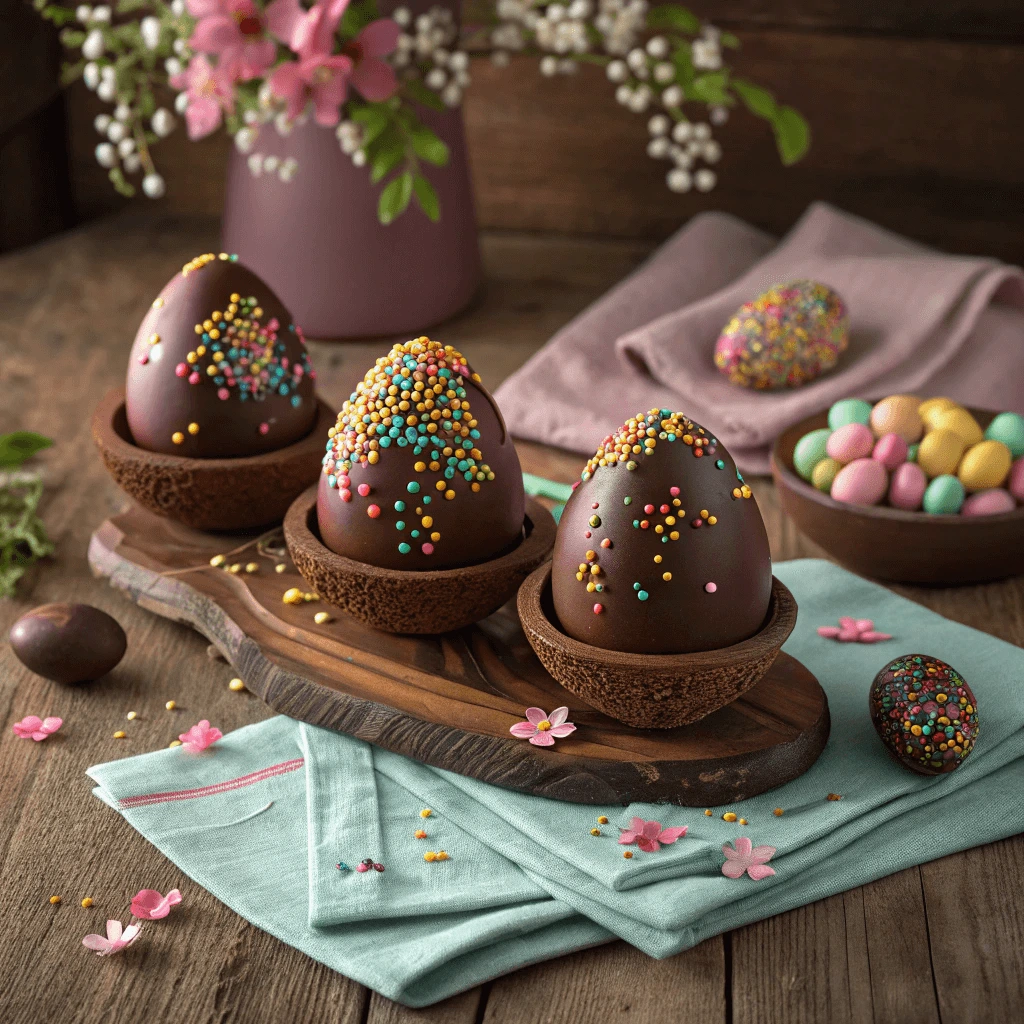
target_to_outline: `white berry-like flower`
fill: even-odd
[[[100,82],[100,70],[98,65],[93,62],[88,62],[83,69],[83,82],[90,91],[95,90]]]
[[[461,103],[462,97],[462,91],[457,83],[451,82],[441,92],[441,100],[450,108],[455,108]]]
[[[443,69],[435,67],[426,75],[424,81],[427,87],[435,91],[441,90],[447,82],[447,74]]]
[[[102,135],[105,135],[111,123],[112,119],[110,115],[105,113],[100,113],[94,120],[94,127],[97,132]]]
[[[675,68],[671,63],[665,62],[661,62],[655,66],[653,73],[654,80],[660,84],[668,84],[674,80],[676,73]]]
[[[589,0],[574,0],[570,4],[567,10],[567,15],[570,19],[577,20],[583,20],[589,17],[592,12],[592,6]]]
[[[642,49],[637,48],[630,51],[626,58],[626,63],[635,71],[647,68],[647,57]]]
[[[364,166],[366,162],[366,154],[364,150],[361,149],[352,154],[352,161],[353,165],[360,167]]]
[[[242,154],[250,153],[256,141],[258,134],[255,129],[248,127],[239,130],[234,137],[235,148]]]
[[[263,164],[263,168],[266,173],[273,174],[278,168],[280,161],[278,157],[274,155],[267,155],[264,159]]]
[[[107,136],[110,141],[115,144],[121,141],[126,136],[126,130],[123,123],[116,120],[112,120],[107,129]]]
[[[179,114],[184,114],[186,111],[189,104],[189,98],[187,92],[181,92],[176,96],[174,104],[175,111]]]
[[[175,57],[171,57],[165,60],[164,65],[165,70],[169,77],[173,77],[181,73],[182,69],[182,63]]]
[[[676,146],[669,152],[676,166],[685,169],[690,169],[693,165],[693,157],[685,150],[680,147]]]
[[[623,60],[613,60],[607,65],[606,72],[608,79],[614,83],[624,82],[629,74],[627,66]]]
[[[139,23],[139,29],[142,40],[147,49],[154,50],[160,45],[161,25],[159,19],[153,16],[146,16]]]
[[[705,123],[697,123],[693,125],[693,137],[698,140],[703,141],[708,141],[711,137],[711,129],[709,125]]]
[[[558,73],[565,75],[570,75],[575,73],[578,68],[576,61],[568,58],[558,61]]]
[[[507,67],[510,61],[509,54],[503,50],[496,50],[492,52],[491,57],[492,64],[496,67],[502,68]]]
[[[714,172],[706,168],[697,171],[694,177],[694,182],[698,190],[702,192],[708,192],[714,188],[717,180]]]
[[[173,14],[177,17],[182,17],[186,12],[186,5],[185,0],[172,0],[170,7]]]
[[[691,49],[694,68],[709,70],[718,70],[722,65],[721,52],[717,41],[705,39],[698,39],[693,41]]]
[[[288,118],[286,111],[282,111],[274,117],[274,125],[277,132],[283,137],[289,135],[293,129],[295,123],[298,123],[298,119],[294,122]]]
[[[679,85],[675,84],[665,89],[661,96],[662,101],[665,106],[670,108],[680,106],[684,100],[684,94],[682,89]]]
[[[131,138],[124,138],[118,143],[117,148],[119,154],[123,159],[135,151],[135,141]]]
[[[175,53],[180,56],[184,53],[187,47],[185,40],[179,37],[174,40],[172,46]]]
[[[671,146],[669,141],[664,135],[650,140],[647,146],[647,152],[649,156],[655,159],[662,159],[669,156]]]
[[[647,108],[650,102],[651,96],[650,90],[645,86],[641,86],[636,89],[631,98],[629,104],[629,109],[636,113],[643,113]]]
[[[245,124],[250,125],[258,124],[260,121],[260,115],[258,111],[250,108],[244,111],[243,116],[243,120]]]
[[[96,89],[97,96],[105,102],[113,102],[116,98],[116,85],[114,81],[110,79],[102,79]]]
[[[700,157],[703,153],[705,144],[695,139],[693,139],[685,145],[686,153],[693,157]]]
[[[166,185],[164,179],[157,172],[150,172],[144,176],[142,183],[142,189],[146,196],[152,199],[157,199],[163,196],[166,190]]]
[[[559,3],[553,3],[548,6],[545,13],[547,20],[553,23],[561,21],[566,15],[566,8]]]
[[[263,156],[259,153],[254,153],[249,156],[247,160],[247,165],[250,172],[254,177],[258,177],[262,174],[263,166]]]
[[[133,152],[124,157],[123,164],[123,168],[126,173],[133,174],[140,170],[141,166],[141,159],[137,152]]]
[[[106,168],[113,168],[118,162],[117,154],[114,146],[109,143],[99,143],[95,149],[95,157],[100,166]]]
[[[558,63],[556,58],[551,55],[545,55],[540,62],[540,70],[543,75],[550,76],[557,74],[558,68]]]
[[[76,7],[75,14],[76,20],[83,24],[87,24],[91,21],[92,15],[92,8],[88,5],[80,5]]]
[[[469,65],[469,55],[464,51],[456,51],[449,56],[448,65],[453,71],[464,71],[468,69]]]
[[[82,45],[82,53],[84,58],[89,61],[94,61],[99,59],[105,52],[105,44],[102,32],[98,29],[92,29],[87,35]]]
[[[662,36],[654,36],[647,42],[646,47],[648,53],[651,56],[659,59],[667,56],[669,49],[668,41]]]
[[[278,172],[279,179],[283,182],[289,182],[293,179],[298,167],[298,163],[295,158],[291,157],[283,161],[280,166]]]
[[[729,112],[727,108],[723,106],[710,107],[709,118],[711,125],[720,126],[726,123],[729,117]]]
[[[151,127],[155,134],[162,138],[168,136],[174,129],[176,121],[173,115],[165,108],[159,108],[154,113],[151,119]]]
[[[99,5],[93,8],[92,17],[93,22],[98,23],[109,24],[111,20],[111,8],[107,5]]]
[[[408,9],[404,7],[398,7],[392,13],[391,17],[400,27],[407,27],[411,21],[411,15]]]
[[[123,122],[129,121],[131,117],[131,110],[129,106],[122,102],[117,105],[113,115],[116,120]]]
[[[719,143],[712,139],[704,144],[703,153],[703,159],[709,163],[716,163],[721,159],[722,153],[721,147]]]
[[[649,119],[648,124],[648,132],[653,136],[663,136],[667,134],[671,126],[670,118],[663,114],[656,114]]]
[[[676,193],[685,193],[691,189],[693,182],[691,174],[687,170],[677,167],[669,171],[666,178],[667,183],[670,190]]]
[[[632,98],[633,92],[631,88],[627,85],[623,84],[616,89],[615,96],[616,102],[624,106],[628,106]]]
[[[689,141],[693,135],[693,125],[685,121],[680,121],[674,127],[672,133],[672,137],[674,141],[681,144]]]

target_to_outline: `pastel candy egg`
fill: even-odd
[[[861,423],[855,422],[840,427],[833,432],[827,441],[826,450],[828,456],[845,465],[858,459],[865,458],[871,454],[874,442],[873,434],[869,427]]]
[[[878,503],[886,493],[888,482],[888,475],[883,465],[871,458],[861,458],[843,467],[835,477],[830,493],[833,499],[850,504],[871,506]]]
[[[976,444],[983,440],[983,432],[974,417],[966,410],[958,407],[941,413],[934,420],[934,429],[942,429],[951,431],[959,435],[967,447]]]
[[[957,403],[948,398],[942,397],[937,397],[926,400],[918,408],[918,412],[925,424],[926,429],[933,429],[936,425],[935,420],[943,413],[951,409],[961,408]]]
[[[1016,459],[1024,455],[1024,417],[1012,412],[1005,412],[996,416],[986,430],[984,435],[986,439],[999,441],[1006,445],[1010,451],[1012,457]]]
[[[810,481],[815,465],[827,456],[826,446],[831,435],[831,431],[825,427],[810,432],[802,437],[797,443],[794,450],[793,459],[794,467],[799,475],[805,480]]]
[[[1024,503],[1024,457],[1020,457],[1013,463],[1007,484],[1008,491],[1020,502]]]
[[[933,479],[929,484],[924,494],[923,501],[924,510],[930,514],[956,514],[962,505],[965,497],[964,487],[956,477],[951,475],[942,475]]]
[[[909,447],[906,441],[897,434],[892,433],[881,436],[873,448],[871,457],[882,464],[888,470],[892,471],[907,460]]]
[[[825,458],[815,465],[811,479],[812,486],[825,493],[829,493],[836,476],[842,468],[842,463],[832,458]]]
[[[869,692],[869,708],[872,724],[888,752],[903,766],[924,775],[936,775],[950,772],[963,763],[973,748],[978,734],[978,710],[974,695],[969,685],[956,669],[935,657],[922,654],[907,654],[894,659],[876,675]]]
[[[928,482],[924,472],[916,463],[906,462],[895,469],[891,478],[888,496],[889,504],[894,507],[910,511],[920,510]]]
[[[911,444],[908,448],[907,461],[914,462],[918,462],[919,444]]]
[[[896,395],[882,399],[872,409],[870,423],[876,437],[881,437],[888,433],[896,433],[909,444],[917,442],[924,432],[924,424],[918,412],[919,399],[910,395]]]
[[[962,458],[957,475],[966,490],[970,492],[985,490],[1001,486],[1008,476],[1012,462],[1010,451],[1001,441],[987,440],[971,446]]]
[[[928,432],[919,444],[916,461],[930,478],[955,473],[966,446],[960,435],[948,429],[938,428]]]
[[[872,407],[870,403],[861,399],[851,398],[841,400],[833,404],[828,413],[828,425],[832,430],[836,430],[843,426],[854,423],[869,425]]]
[[[967,498],[961,509],[961,515],[968,516],[979,516],[999,514],[1012,511],[1017,507],[1012,495],[1007,490],[997,488],[978,492]]]
[[[848,316],[842,299],[825,285],[805,279],[775,286],[741,307],[725,327],[715,345],[714,364],[733,383],[747,388],[768,389],[801,386],[833,368],[848,343]]]

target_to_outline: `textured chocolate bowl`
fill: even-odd
[[[317,416],[312,429],[303,439],[279,449],[248,457],[224,458],[192,458],[148,451],[136,445],[128,426],[123,389],[112,389],[99,404],[92,419],[92,434],[108,472],[121,489],[146,509],[199,530],[241,530],[279,524],[292,501],[319,478],[326,436],[336,416],[324,402],[317,400]]]
[[[836,501],[801,478],[794,469],[793,454],[797,441],[810,431],[827,426],[827,410],[790,427],[775,442],[771,456],[771,467],[783,510],[806,536],[824,549],[834,559],[858,573],[881,580],[913,584],[952,585],[988,582],[1024,573],[1024,506],[1002,514],[983,516],[935,515],[883,506],[856,506]],[[983,430],[997,414],[990,411],[969,409]]]
[[[650,655],[613,651],[582,643],[564,634],[553,611],[550,562],[534,571],[518,591],[518,610],[525,634],[543,666],[565,688],[608,715],[632,727],[665,729],[693,723],[730,703],[759,681],[769,670],[794,627],[797,614],[797,603],[788,589],[774,576],[768,613],[762,628],[749,639],[725,648],[686,654]]]
[[[550,513],[536,500],[527,497],[523,539],[512,549],[487,561],[448,570],[409,571],[384,568],[346,558],[330,550],[322,543],[317,520],[317,486],[312,487],[295,499],[284,520],[285,539],[296,568],[322,599],[360,620],[390,633],[435,634],[456,630],[489,616],[512,598],[528,575],[550,556],[555,536],[555,523]]]

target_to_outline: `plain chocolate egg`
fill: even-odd
[[[52,603],[35,608],[18,619],[10,630],[9,638],[12,649],[21,662],[35,673],[60,683],[69,684],[94,680],[108,673],[121,661],[127,646],[126,634],[116,620],[102,610],[86,604]]]

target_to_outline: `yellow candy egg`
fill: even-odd
[[[920,401],[916,396],[906,395],[895,395],[882,399],[873,407],[870,418],[870,425],[876,437],[891,433],[897,434],[910,444],[918,442],[924,431],[924,424],[918,412]]]
[[[935,418],[934,429],[940,429],[949,430],[959,435],[967,446],[975,445],[983,439],[983,433],[979,425],[972,415],[967,410],[958,407],[941,413]]]
[[[956,402],[944,397],[934,397],[923,402],[918,408],[918,412],[924,422],[926,430],[935,429],[937,418],[944,412],[960,407]]]
[[[832,484],[836,476],[842,468],[842,464],[832,458],[825,458],[818,462],[813,469],[811,480],[814,487],[826,494],[830,492]]]
[[[929,431],[920,443],[916,460],[929,478],[954,473],[967,446],[959,434],[947,429],[938,428]]]
[[[985,490],[998,487],[1004,482],[1011,468],[1012,457],[1008,447],[999,441],[989,440],[971,446],[964,455],[957,474],[965,489],[970,492]]]

